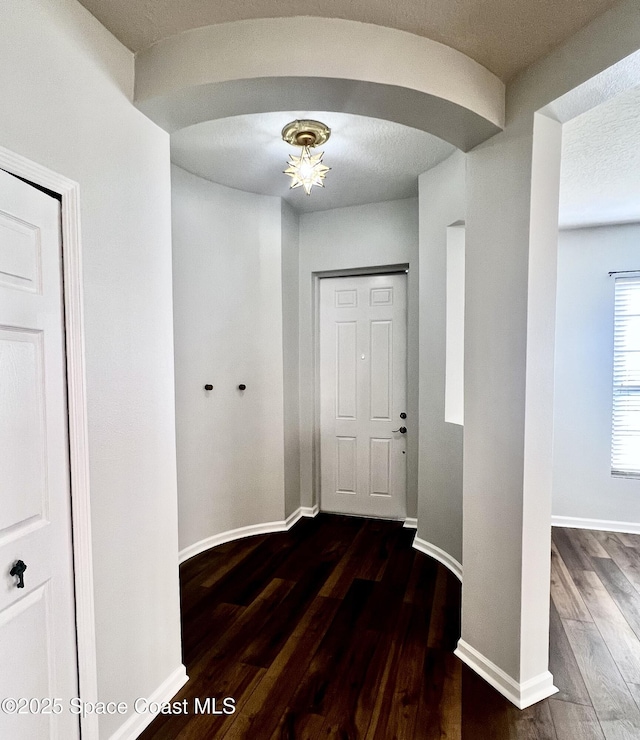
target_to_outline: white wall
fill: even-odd
[[[169,138],[130,104],[133,81],[133,56],[74,0],[23,0],[0,3],[0,95],[5,102],[0,119],[0,144],[80,183],[86,331],[86,357],[99,699],[131,702],[156,690],[181,664],[178,588],[172,333]],[[125,719],[119,715],[101,717],[100,736],[109,737]]]
[[[447,227],[465,219],[465,155],[457,151],[446,160],[419,177],[420,227],[420,423],[418,495],[418,537],[443,550],[458,562],[462,563],[462,488],[463,426],[445,422],[446,292]]]
[[[280,521],[284,518],[284,432],[281,225],[281,204],[278,198],[251,194],[218,185],[172,167],[172,187],[177,456],[178,460],[179,540],[181,551],[224,531],[263,522]],[[211,392],[203,389],[208,382],[215,387]],[[247,387],[243,393],[237,389],[243,382]]]
[[[555,516],[624,522],[640,526],[640,480],[611,477],[611,428],[612,406],[614,279],[607,272],[640,269],[640,224],[624,225],[562,231],[559,237],[554,426],[553,512]]]
[[[283,199],[282,204],[282,302],[283,309],[284,417],[285,516],[292,514],[300,505],[300,446],[299,423],[299,254],[299,221],[296,213]]]
[[[418,207],[417,199],[405,199],[305,214],[300,216],[300,422],[301,478],[301,501],[303,506],[312,506],[314,485],[313,436],[314,420],[313,389],[314,380],[312,275],[316,272],[409,263],[408,288],[408,439],[407,515],[415,518],[417,509],[418,426]]]
[[[527,704],[553,692],[547,668],[551,486],[553,370],[557,219],[561,127],[553,120],[535,120],[536,111],[640,47],[640,18],[633,0],[623,0],[510,83],[507,92],[507,124],[505,131],[469,153],[467,160],[466,276],[465,297],[465,377],[463,489],[463,548],[465,560],[460,655],[473,666],[488,673],[504,692]],[[497,666],[510,677],[511,683],[493,669]]]
[[[532,297],[542,284],[555,291],[555,264],[551,257],[541,270],[532,270],[530,264],[539,254],[531,245],[532,233],[545,233],[549,225],[557,230],[557,199],[555,219],[552,198],[543,219],[532,218],[534,113],[523,109],[504,132],[468,155],[466,240],[463,525],[464,578],[461,645],[469,645],[511,677],[519,688],[525,685],[552,690],[547,669],[551,491],[541,487],[526,496],[525,426],[529,391],[535,388],[543,398],[553,399],[553,299],[546,307],[552,314],[545,324],[552,335],[540,357],[536,383],[527,371],[529,322],[536,319]],[[557,179],[559,184],[560,147],[551,141],[549,151],[557,151]],[[538,459],[541,470],[547,471],[544,454]],[[547,242],[540,252],[546,257]],[[550,469],[551,448],[547,456]],[[535,287],[529,280],[535,275]]]

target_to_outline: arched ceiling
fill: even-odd
[[[171,161],[192,173],[227,186],[247,191],[282,197],[301,213],[413,196],[417,194],[417,176],[451,154],[454,147],[427,133],[391,122],[341,113],[300,110],[257,114],[208,121],[173,133],[171,139]],[[570,228],[640,221],[640,88],[632,88],[566,122],[563,133],[560,203],[560,228]],[[315,189],[308,198],[300,189],[289,191],[289,179],[281,173],[292,148],[280,139],[280,129],[290,120],[309,117],[327,122],[332,127],[332,136],[324,147],[326,165],[331,167],[324,190]]]
[[[334,18],[292,17],[248,20],[202,27],[163,39],[136,56],[135,77],[135,101],[140,110],[167,131],[173,132],[205,121],[246,114],[303,109],[342,112],[391,121],[425,131],[467,151],[497,133],[504,123],[504,84],[488,70],[464,54],[425,37],[385,27]]]
[[[232,188],[285,198],[297,212],[308,212],[417,196],[419,175],[446,158],[455,150],[453,146],[427,133],[392,122],[343,113],[301,110],[293,110],[231,117],[208,121],[174,132],[171,137],[171,161],[193,174]],[[324,163],[331,168],[327,175],[324,188],[314,188],[309,197],[300,189],[289,190],[291,179],[283,174],[289,154],[298,154],[299,150],[284,142],[279,135],[283,126],[293,119],[310,118],[324,122],[331,127],[331,137],[318,151],[324,151]]]
[[[79,0],[83,5],[132,51],[139,52],[161,39],[195,28],[245,19],[308,16],[348,19],[407,31],[442,43],[465,54],[504,80],[508,80],[580,29],[597,16],[615,4],[616,0],[406,0],[397,3],[384,0],[295,0],[174,0]]]

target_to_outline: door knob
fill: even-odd
[[[403,426],[402,426],[397,430],[392,430],[392,432],[399,432],[402,434],[406,434],[407,430],[407,428]]]
[[[10,575],[18,578],[18,581],[16,585],[17,588],[24,588],[24,573],[27,568],[26,564],[21,560],[17,560],[14,565],[10,572]]]

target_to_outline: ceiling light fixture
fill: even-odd
[[[324,143],[329,139],[331,132],[328,126],[318,121],[310,120],[296,120],[286,125],[282,131],[282,139],[291,145],[303,148],[299,156],[290,154],[287,169],[283,172],[292,178],[290,189],[302,187],[309,196],[314,185],[324,187],[324,179],[330,168],[321,163],[324,152],[312,154],[311,149]]]

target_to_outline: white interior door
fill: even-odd
[[[69,700],[77,694],[77,662],[72,557],[61,267],[60,218],[59,201],[0,170],[0,649],[0,699],[15,699],[19,705],[5,704],[0,711],[0,737],[15,740],[71,739],[79,737],[78,717],[69,711]],[[26,564],[22,588],[18,588],[19,578],[9,574],[19,560]],[[26,706],[20,699],[35,700]]]
[[[406,422],[400,415],[406,413],[406,274],[321,279],[320,285],[321,509],[332,512],[397,519],[406,518]]]

